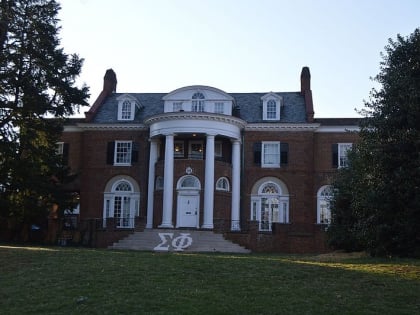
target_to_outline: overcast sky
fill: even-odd
[[[357,117],[355,110],[363,108],[363,100],[368,100],[370,91],[376,84],[369,79],[379,72],[380,53],[390,38],[395,38],[398,33],[406,37],[420,26],[420,0],[296,0],[290,1],[274,0],[61,0],[60,20],[62,44],[67,54],[76,53],[85,60],[80,82],[90,86],[91,105],[101,91],[106,69],[113,68],[117,75],[117,92],[168,92],[187,85],[209,85],[228,92],[283,92],[300,90],[300,73],[303,66],[310,66],[315,117]]]

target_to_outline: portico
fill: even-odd
[[[220,158],[221,150],[228,150],[231,187],[230,214],[231,230],[240,230],[240,176],[241,162],[240,158],[241,136],[241,130],[245,123],[236,117],[207,113],[185,112],[177,112],[175,113],[167,113],[150,117],[146,122],[149,126],[150,132],[149,178],[148,189],[147,220],[146,229],[157,225],[159,228],[190,227],[196,219],[196,227],[203,229],[214,229],[215,165],[215,160]],[[164,146],[163,167],[163,183],[162,216],[161,222],[153,222],[155,208],[161,208],[154,205],[155,181],[155,167],[159,154],[159,146]],[[175,177],[174,170],[175,164],[182,160],[186,166],[189,160],[201,160],[205,160],[196,167],[201,169],[185,168],[185,175],[194,176],[198,182],[198,185],[180,187],[180,176]],[[200,205],[200,194],[203,194],[204,205]],[[177,217],[172,217],[175,212]]]

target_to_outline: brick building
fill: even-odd
[[[116,74],[111,70],[106,71],[103,90],[84,118],[71,120],[64,130],[61,146],[71,168],[78,176],[72,187],[80,196],[80,221],[95,219],[95,229],[99,231],[95,246],[105,246],[133,230],[152,229],[197,229],[211,230],[255,251],[302,252],[321,252],[326,250],[324,230],[330,218],[328,202],[330,178],[338,168],[346,165],[346,150],[357,140],[358,120],[351,118],[335,118],[315,119],[313,106],[309,68],[303,67],[301,75],[301,88],[297,92],[228,93],[210,86],[186,86],[168,93],[116,93]]]

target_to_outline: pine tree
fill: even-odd
[[[59,139],[66,117],[76,113],[80,106],[87,105],[88,89],[85,85],[81,88],[77,87],[75,81],[81,71],[83,61],[76,54],[66,55],[60,46],[59,29],[57,16],[60,6],[56,1],[40,0],[1,0],[0,11],[0,208],[0,217],[9,219],[13,218],[13,222],[30,224],[40,218],[45,218],[49,207],[54,203],[68,204],[70,196],[63,196],[59,188],[66,180],[67,176],[60,156],[56,154],[56,144]]]
[[[373,255],[420,256],[420,29],[416,29],[407,39],[399,35],[395,41],[390,39],[382,58],[380,72],[374,79],[381,84],[381,89],[372,91],[370,101],[366,103],[365,117],[362,122],[360,134],[360,143],[356,146],[354,154],[350,156],[350,167],[340,173],[336,181],[337,194],[333,203],[333,220],[329,234],[331,243],[339,247],[344,247],[337,236],[341,233],[352,236],[355,244],[360,244]],[[352,218],[351,223],[346,226],[339,223],[345,217]],[[344,199],[349,201],[343,206],[339,203]]]

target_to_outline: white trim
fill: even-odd
[[[317,224],[329,224],[331,219],[331,209],[329,203],[326,218],[327,222],[321,222],[321,208],[320,210],[321,202],[329,201],[327,199],[332,197],[332,192],[327,196],[321,196],[321,192],[322,194],[325,190],[332,189],[332,186],[330,185],[325,185],[320,187],[317,193]]]
[[[346,125],[348,126],[321,126],[314,132],[321,133],[335,133],[354,132],[358,132],[360,131],[360,127],[358,126]]]
[[[261,167],[264,168],[280,168],[281,162],[281,142],[279,141],[262,141],[261,144]],[[278,164],[273,164],[265,163],[265,158],[264,160],[265,154],[265,145],[275,145],[273,144],[277,145],[278,149]]]
[[[114,148],[114,161],[113,165],[116,166],[131,166],[132,160],[133,142],[134,141],[128,140],[117,140],[113,143],[115,143]],[[117,150],[118,144],[127,144],[129,143],[130,145],[129,150],[130,148],[129,155],[129,162],[117,162]]]
[[[117,123],[110,124],[92,123],[79,123],[78,122],[77,127],[83,129],[80,131],[87,130],[128,130],[126,129],[133,130],[147,130],[148,128],[149,127],[143,124],[139,124]]]
[[[229,192],[230,190],[230,185],[229,181],[227,177],[219,177],[216,182],[215,189],[216,191],[220,191]],[[226,188],[222,187],[219,187],[219,185],[223,180],[226,184]]]
[[[245,131],[290,131],[294,132],[295,131],[299,132],[304,131],[316,131],[318,127],[319,129],[320,124],[316,123],[313,124],[305,123],[255,123],[250,123],[245,126]]]
[[[215,93],[222,94],[225,98],[219,100],[225,100],[234,101],[234,98],[228,94],[224,91],[210,86],[198,85],[193,85],[191,86],[187,86],[179,88],[170,92],[163,97],[162,96],[162,100],[166,101],[169,100],[178,100],[175,98],[173,98],[176,94],[187,91],[191,90],[192,91],[199,91],[203,93],[204,95],[206,94],[202,92],[206,90],[207,90],[211,91]],[[215,101],[217,99],[211,99]]]

